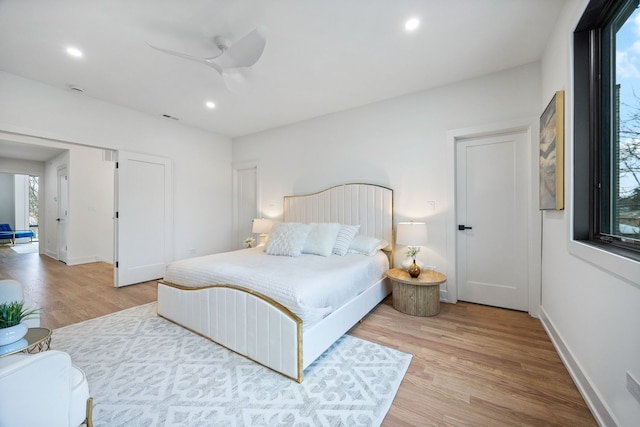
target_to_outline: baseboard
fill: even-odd
[[[596,421],[601,426],[618,426],[617,422],[606,404],[593,387],[569,349],[565,344],[543,307],[540,307],[539,318],[543,326],[565,366],[592,413]]]
[[[68,258],[66,264],[70,266],[91,263],[96,262],[98,261],[98,257],[94,255],[94,256],[81,257],[73,258]]]
[[[44,255],[45,255],[53,259],[57,260],[57,253],[49,250],[45,250]]]
[[[93,256],[82,257],[74,258],[69,258],[66,263],[68,266],[74,265],[78,265],[96,262],[104,262],[109,264],[113,264],[112,260],[103,259],[95,255]],[[44,252],[44,255],[48,256],[53,259],[57,260],[57,253],[52,251],[48,250]]]

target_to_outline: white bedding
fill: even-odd
[[[199,287],[218,284],[238,285],[254,290],[279,302],[301,318],[305,329],[355,297],[374,283],[380,281],[389,267],[388,257],[381,251],[373,256],[368,256],[350,253],[344,256],[332,256],[326,257],[304,254],[297,257],[277,256],[267,255],[261,247],[186,259],[171,263],[167,268],[164,281],[188,287]]]

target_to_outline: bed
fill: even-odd
[[[169,265],[164,279],[158,282],[158,314],[256,362],[299,382],[303,381],[303,372],[332,344],[368,313],[390,293],[391,287],[384,274],[393,260],[392,245],[388,244],[383,251],[373,251],[367,255],[348,253],[340,255],[321,256],[304,253],[294,257],[268,255],[262,247],[178,261]],[[337,223],[344,227],[359,226],[359,239],[376,239],[393,243],[393,193],[391,189],[371,184],[346,184],[308,195],[284,197],[283,227],[298,224],[313,224]],[[326,288],[325,295],[311,295],[307,281],[314,281]],[[285,276],[289,277],[293,291],[279,287]]]

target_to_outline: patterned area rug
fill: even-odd
[[[339,340],[305,371],[303,384],[299,384],[184,329],[156,315],[156,302],[55,330],[52,339],[52,348],[68,352],[75,364],[85,370],[94,402],[94,426],[379,426],[388,411],[411,360],[412,355],[346,335]]]

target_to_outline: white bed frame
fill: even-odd
[[[339,338],[356,324],[392,291],[388,279],[382,278],[352,300],[303,332],[302,321],[289,310],[271,298],[241,287],[228,285],[214,285],[202,288],[189,288],[161,281],[158,284],[158,314],[227,348],[299,382],[303,381],[303,371]],[[301,196],[288,196],[284,198],[284,222],[338,222],[343,224],[360,225],[360,234],[384,239],[391,244],[387,249],[393,261],[391,246],[393,239],[393,190],[381,186],[366,184],[344,184],[313,194]]]

